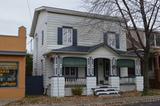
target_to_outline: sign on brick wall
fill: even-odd
[[[18,63],[16,62],[0,62],[0,87],[16,87],[17,85],[17,81],[18,67]]]

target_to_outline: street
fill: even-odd
[[[141,103],[130,105],[125,105],[128,106],[160,106],[160,101],[156,102],[150,103]]]

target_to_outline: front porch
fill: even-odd
[[[108,85],[112,87],[116,87],[118,90],[123,91],[129,91],[133,90],[142,91],[143,89],[143,77],[141,77],[139,64],[137,59],[118,59],[114,57],[111,59],[112,58],[107,58],[79,57],[64,57],[56,56],[53,58],[54,66],[54,76],[50,78],[51,86],[53,85],[54,90],[61,93],[57,94],[54,93],[50,95],[53,96],[72,96],[71,89],[76,86],[80,86],[83,87],[83,95],[92,95],[92,88],[96,88],[98,86],[104,86]],[[57,79],[60,78],[60,80]],[[54,80],[51,79],[53,78]],[[59,94],[62,93],[64,94]]]

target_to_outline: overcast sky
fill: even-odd
[[[27,4],[27,0],[1,0],[0,5],[0,14],[1,12],[0,19],[0,34],[17,34],[17,28],[22,25],[24,25],[27,29],[28,32],[27,33],[29,34],[30,29],[33,16],[33,15],[35,8],[42,6],[46,6],[62,8],[69,9],[77,10],[81,10],[82,5],[82,1],[80,0],[28,0],[29,2],[30,9],[31,13],[31,17]]]
[[[0,16],[0,34],[9,35],[17,35],[18,33],[18,27],[23,25],[24,26],[27,28],[27,36],[30,32],[31,23],[32,21],[35,8],[42,6],[47,6],[60,8],[76,10],[83,10],[83,4],[82,0],[28,0],[29,6],[29,8],[28,9],[27,0],[1,0],[0,5],[0,11],[1,15]],[[31,48],[29,47],[30,45],[29,41],[31,40],[27,37],[28,38],[27,43],[27,49],[30,50]]]

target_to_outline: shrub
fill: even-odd
[[[79,86],[74,86],[76,87],[72,88],[72,94],[74,95],[78,95],[78,96],[82,95],[83,91],[83,87]]]

